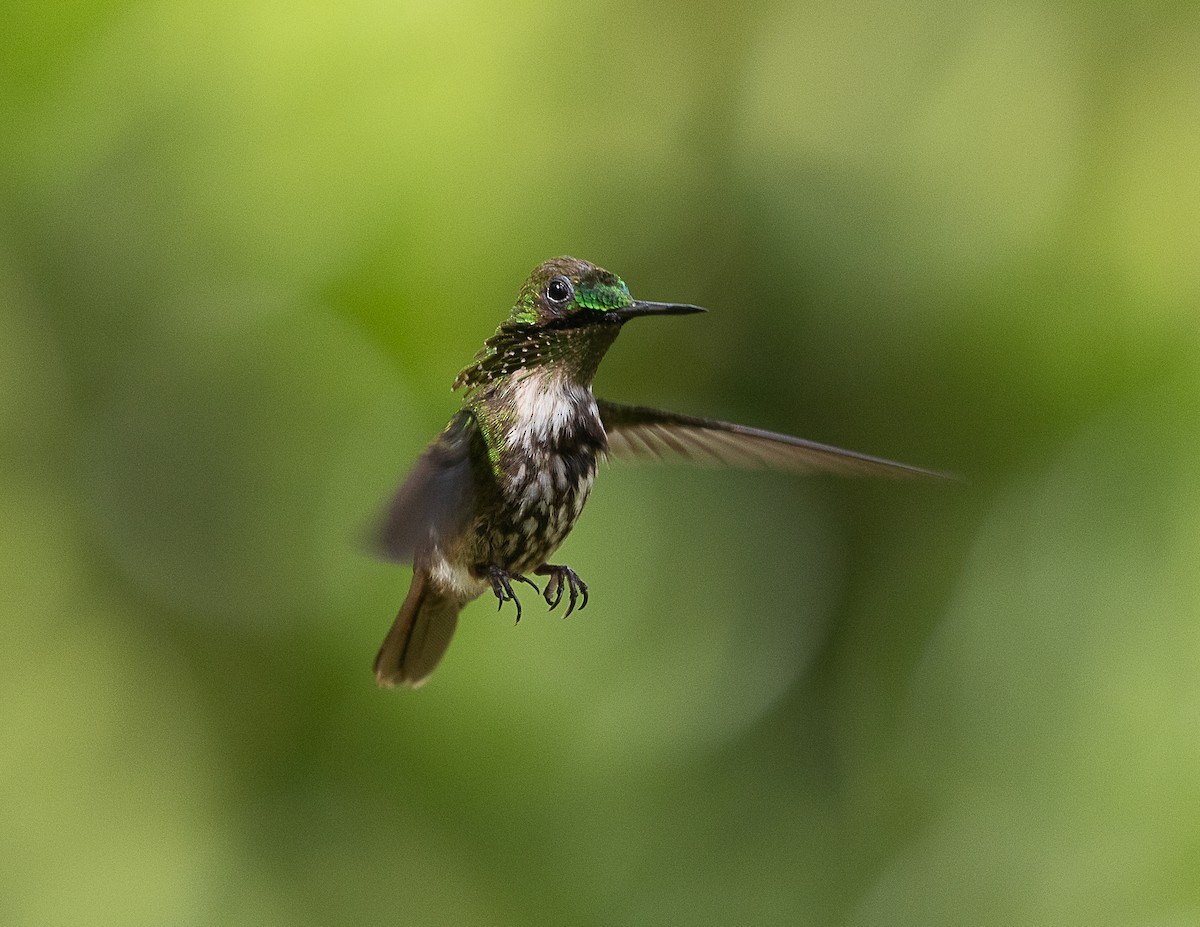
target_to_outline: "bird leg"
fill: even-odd
[[[554,565],[546,563],[534,569],[535,575],[550,576],[543,594],[551,611],[561,602],[565,582],[569,595],[568,609],[562,617],[567,618],[575,608],[578,597],[582,594],[582,602],[579,606],[581,611],[588,603],[588,585],[570,568],[563,565]]]
[[[512,588],[511,580],[516,580],[530,585],[537,591],[537,585],[523,575],[509,573],[495,566],[489,566],[486,570],[492,589],[498,600],[498,611],[506,601],[512,601],[516,608],[516,622],[520,621],[522,611],[520,603]]]

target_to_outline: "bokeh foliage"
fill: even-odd
[[[7,924],[521,924],[1174,925],[1200,922],[1200,350],[1200,15],[1193,3],[685,3],[87,2],[64,5],[16,1],[0,39],[0,598],[4,608],[0,671],[0,922]],[[446,387],[501,317],[530,266],[568,252],[621,272],[637,296],[706,304],[707,317],[637,323],[618,342],[596,385],[606,396],[736,419],[968,475],[965,487],[922,486],[614,465],[562,555],[592,584],[589,610],[564,622],[531,604],[518,628],[483,601],[470,607],[444,666],[420,693],[375,691],[369,661],[404,592],[408,573],[362,555],[363,525],[456,404]]]

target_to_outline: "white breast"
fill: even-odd
[[[593,421],[598,425],[598,414],[594,398],[588,388],[565,382],[559,377],[534,373],[516,383],[511,400],[516,418],[510,429],[510,440],[515,444],[530,448],[556,443],[578,429],[582,419]]]

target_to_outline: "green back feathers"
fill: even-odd
[[[519,294],[511,313],[510,320],[512,322],[533,325],[538,319],[538,295],[536,291],[529,291],[527,287]]]

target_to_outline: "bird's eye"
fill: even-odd
[[[551,280],[546,288],[546,296],[549,301],[557,305],[561,305],[567,302],[572,296],[572,288],[570,283],[566,278],[559,276]]]

